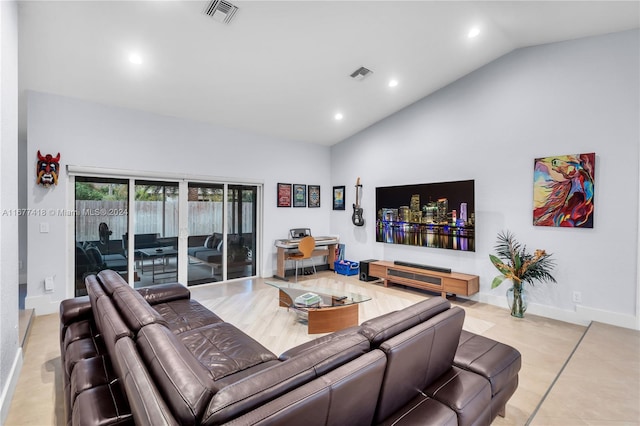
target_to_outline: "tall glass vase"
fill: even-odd
[[[528,300],[527,293],[521,284],[517,285],[515,283],[512,287],[507,290],[507,301],[511,311],[511,316],[519,318],[523,318],[527,308],[527,304]]]

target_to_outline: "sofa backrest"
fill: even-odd
[[[357,333],[342,339],[327,342],[327,344],[318,346],[312,351],[306,351],[299,356],[294,357],[219,389],[208,405],[202,421],[202,425],[216,425],[221,424],[243,414],[323,375],[369,352],[370,346],[368,340]]]
[[[101,297],[106,295],[103,288],[97,279],[96,275],[88,275],[85,279],[85,285],[87,292],[92,308],[95,312],[97,300]],[[101,326],[100,321],[100,317],[94,315],[94,319],[99,330]]]
[[[147,248],[152,248],[157,246],[159,235],[159,233],[147,233],[143,234],[134,234],[134,249]],[[126,251],[128,248],[128,232],[122,235],[122,239],[123,249]]]
[[[140,425],[166,426],[179,424],[170,411],[150,376],[136,349],[134,341],[127,337],[118,340],[115,345],[115,351],[114,364],[117,370],[121,371],[120,380],[131,409],[135,424]]]
[[[110,298],[106,297],[100,297],[97,300],[94,312],[99,328],[109,356],[113,359],[116,356],[115,345],[118,340],[124,337],[132,338],[133,334],[129,328],[122,319],[115,308]],[[116,370],[117,375],[121,378],[121,372]]]
[[[377,400],[386,363],[386,356],[379,350],[373,350],[316,379],[289,392],[274,400],[262,405],[240,417],[236,418],[225,424],[229,426],[264,425],[294,425],[317,426],[334,425],[367,426],[372,424]]]
[[[168,327],[166,320],[154,309],[150,305],[139,293],[130,287],[126,286],[118,289],[112,294],[112,299],[120,314],[135,335],[143,327],[150,324],[161,324]]]
[[[127,283],[121,275],[116,272],[112,270],[107,269],[99,272],[98,274],[98,278],[103,287],[105,291],[108,295],[112,295],[114,291],[119,288],[126,287],[130,288],[129,284]]]
[[[400,333],[418,324],[427,320],[451,307],[450,302],[440,297],[435,297],[417,303],[401,310],[391,312],[364,322],[362,324],[359,332],[370,340],[372,347],[377,347],[383,342]]]
[[[383,342],[379,347],[387,355],[387,364],[376,413],[376,423],[381,422],[414,398],[432,382],[451,368],[459,340],[465,315],[464,310],[458,307],[453,307]]]
[[[141,328],[137,335],[136,346],[140,355],[160,393],[176,419],[181,424],[198,424],[208,404],[215,392],[215,385],[208,372],[168,328],[158,324],[150,324]]]

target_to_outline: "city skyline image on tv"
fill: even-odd
[[[376,242],[448,249],[464,251],[475,251],[475,199],[474,180],[458,181],[381,187],[376,187]]]

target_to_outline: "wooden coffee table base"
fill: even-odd
[[[307,311],[308,317],[308,334],[328,333],[344,329],[359,324],[359,308],[357,303],[343,306],[338,306],[318,308],[310,308],[304,309],[293,307],[291,299],[287,294],[280,290],[280,306],[295,309]]]
[[[341,330],[349,327],[358,325],[359,318],[358,313],[358,304],[350,304],[350,305],[317,309],[308,309],[308,334],[326,333]]]

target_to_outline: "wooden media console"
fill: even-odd
[[[385,288],[390,282],[440,293],[442,297],[446,298],[447,294],[468,296],[479,292],[479,276],[453,272],[442,272],[429,270],[418,266],[411,266],[399,265],[389,261],[376,261],[369,264],[369,275],[383,279]]]

